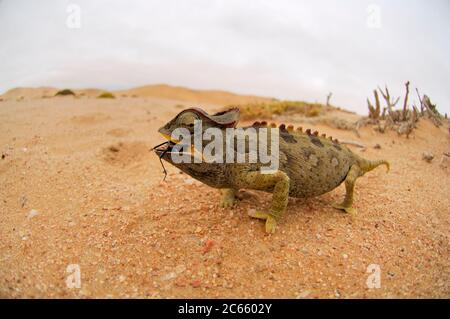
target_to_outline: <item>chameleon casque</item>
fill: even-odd
[[[380,165],[386,165],[389,172],[389,163],[384,160],[367,160],[355,154],[347,147],[336,140],[308,129],[304,131],[301,127],[295,129],[291,126],[268,124],[264,122],[256,122],[251,126],[257,130],[264,128],[274,128],[279,130],[279,162],[278,170],[270,174],[260,172],[261,163],[204,163],[173,163],[171,156],[173,147],[180,141],[173,140],[171,136],[173,131],[178,128],[185,128],[194,135],[194,120],[202,120],[202,132],[211,127],[217,128],[225,132],[226,128],[236,127],[239,119],[239,109],[236,108],[210,115],[200,108],[191,108],[182,111],[158,131],[168,140],[153,149],[159,157],[175,166],[192,177],[212,187],[221,189],[223,193],[221,207],[231,207],[235,201],[235,196],[239,189],[250,189],[274,193],[269,213],[257,211],[249,213],[250,217],[265,220],[265,229],[267,233],[274,233],[277,222],[286,210],[289,196],[301,198],[318,196],[332,190],[345,181],[346,194],[343,202],[332,206],[351,214],[356,214],[356,210],[352,207],[354,190],[356,179]],[[249,145],[246,144],[245,152],[249,153]],[[193,141],[189,147],[193,150]]]

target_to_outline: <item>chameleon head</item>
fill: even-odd
[[[177,129],[183,128],[188,130],[192,137],[194,134],[195,125],[201,124],[201,133],[202,133],[209,128],[214,127],[220,128],[235,127],[239,119],[239,108],[234,108],[211,115],[199,108],[190,108],[184,110],[179,113],[171,120],[158,130],[166,139],[175,143],[179,142],[171,136],[173,132]]]
[[[166,139],[166,142],[156,145],[153,149],[160,159],[163,159],[168,162],[189,174],[191,170],[196,171],[206,169],[206,165],[198,165],[193,159],[188,163],[174,163],[172,154],[176,152],[179,154],[181,148],[178,147],[174,149],[174,145],[182,143],[186,146],[186,139],[180,141],[177,136],[175,130],[182,129],[190,135],[189,145],[183,148],[183,151],[190,150],[189,155],[193,157],[198,156],[202,156],[194,147],[194,140],[192,137],[203,133],[209,128],[216,128],[223,129],[235,127],[239,119],[239,109],[234,108],[211,115],[199,108],[190,108],[180,112],[171,120],[158,130],[161,135]]]
[[[158,131],[168,142],[160,144],[152,149],[154,150],[166,160],[174,145],[180,143],[179,137],[176,133],[182,130],[189,133],[191,150],[194,151],[194,141],[193,137],[200,134],[202,136],[205,131],[209,128],[217,128],[224,129],[230,127],[235,127],[239,118],[239,109],[235,108],[231,109],[211,115],[210,115],[200,108],[191,108],[182,111],[171,120],[159,129]],[[186,139],[183,139],[183,143],[186,143]]]

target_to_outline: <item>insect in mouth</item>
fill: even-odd
[[[167,171],[162,161],[163,156],[169,151],[171,150],[171,146],[175,143],[170,142],[172,141],[167,141],[154,146],[151,150],[151,151],[155,151],[160,154],[158,154],[158,155],[160,163],[163,169],[164,176],[163,180],[164,182],[167,176]],[[162,149],[161,148],[161,147],[166,147]]]

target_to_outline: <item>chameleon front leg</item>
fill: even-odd
[[[237,191],[237,190],[229,188],[225,189],[221,189],[222,194],[221,207],[225,208],[233,206],[233,204],[234,204]]]
[[[286,209],[288,201],[290,180],[286,173],[279,171],[269,174],[263,174],[258,171],[251,171],[249,172],[243,172],[239,178],[240,182],[242,183],[241,188],[246,188],[258,190],[273,190],[273,197],[270,212],[267,213],[263,212],[253,212],[249,213],[250,217],[266,220],[265,229],[267,233],[274,233],[276,228],[277,221],[282,215]]]
[[[345,179],[345,184],[346,192],[345,197],[343,202],[339,204],[333,204],[333,207],[343,210],[348,213],[354,215],[357,213],[356,209],[352,207],[353,201],[354,189],[355,183],[357,178],[361,176],[363,173],[358,165],[352,165]]]

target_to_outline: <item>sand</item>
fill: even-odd
[[[31,96],[22,88],[20,101],[11,94],[0,101],[0,183],[0,297],[13,298],[41,297],[60,298],[135,297],[141,298],[192,297],[345,298],[450,297],[449,238],[450,206],[450,169],[439,166],[443,153],[450,151],[450,138],[446,127],[438,129],[423,119],[410,138],[400,137],[395,133],[380,134],[367,127],[362,129],[360,139],[351,131],[336,130],[322,125],[312,127],[340,139],[360,142],[367,146],[366,151],[353,150],[370,159],[385,158],[391,162],[391,173],[380,167],[357,181],[355,206],[359,214],[353,217],[332,208],[330,202],[340,200],[345,192],[343,186],[323,196],[306,200],[290,199],[288,210],[274,235],[265,235],[263,223],[247,216],[248,210],[269,208],[271,195],[252,191],[241,191],[240,200],[232,209],[219,208],[220,192],[194,180],[167,164],[169,175],[164,183],[158,158],[148,150],[162,140],[156,130],[184,107],[197,106],[202,93],[196,93],[192,101],[183,91],[168,97],[167,93],[130,97],[137,92],[121,92],[115,100],[106,99],[62,97],[42,98],[43,91]],[[369,289],[366,282],[371,264],[380,269],[380,288]],[[68,287],[66,281],[71,272],[71,263],[80,266],[81,288]],[[209,111],[217,110],[230,100],[207,96],[201,105]],[[303,118],[277,118],[279,122],[302,124]],[[436,154],[431,164],[421,159],[424,151]]]

